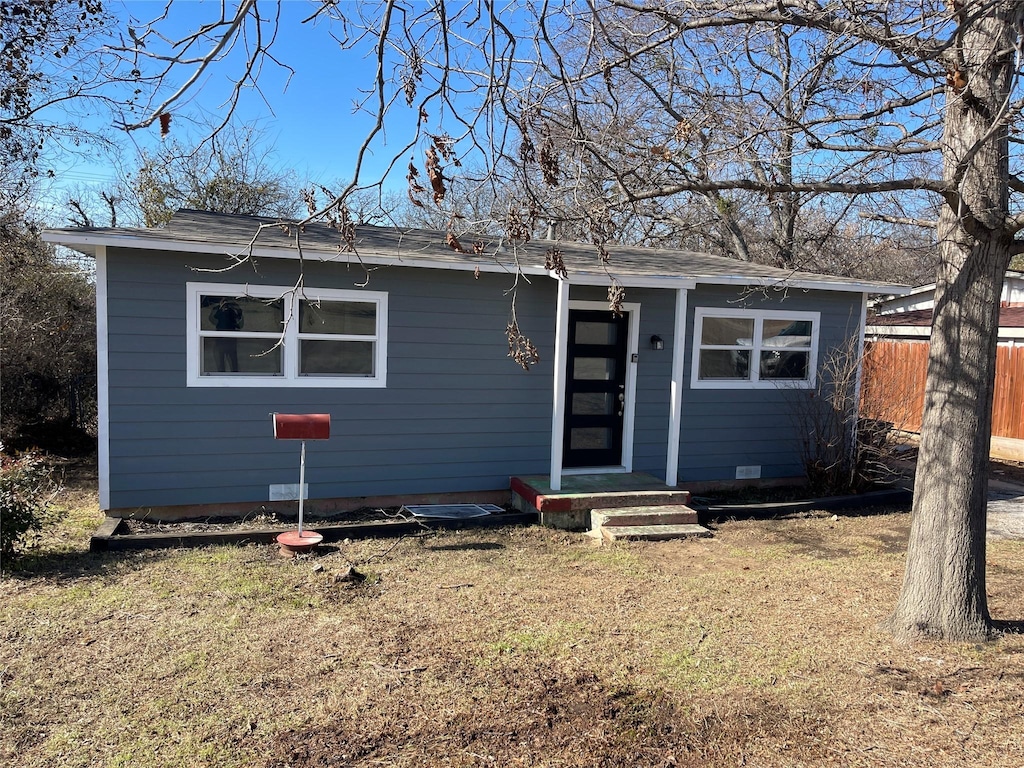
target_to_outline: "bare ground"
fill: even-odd
[[[1011,633],[983,645],[899,644],[878,628],[898,595],[909,516],[900,510],[832,519],[829,515],[720,524],[713,539],[595,547],[584,537],[536,528],[468,531],[342,544],[313,559],[285,560],[267,545],[90,556],[85,541],[99,517],[87,482],[66,496],[71,515],[0,581],[0,764],[14,766],[718,766],[1024,766],[1024,636]],[[1024,541],[989,541],[988,599],[994,616],[1016,628],[1024,617]],[[367,578],[342,580],[351,563]]]

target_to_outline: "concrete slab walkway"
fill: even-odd
[[[1024,485],[998,480],[990,480],[987,523],[988,527],[988,537],[998,539],[1017,539],[1024,540]]]

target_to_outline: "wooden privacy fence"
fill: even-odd
[[[929,343],[925,341],[880,341],[867,342],[865,348],[864,371],[862,391],[862,415],[890,422],[898,429],[915,432],[920,431]],[[992,436],[1024,439],[1024,345],[999,345],[998,350],[993,410]]]

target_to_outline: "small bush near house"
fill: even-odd
[[[29,534],[39,532],[47,523],[54,522],[57,517],[51,506],[59,488],[53,480],[51,471],[38,455],[25,454],[19,457],[0,456],[0,557],[5,559],[15,554],[16,550],[23,547]]]

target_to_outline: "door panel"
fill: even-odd
[[[622,462],[623,420],[625,409],[628,339],[628,319],[626,315],[615,317],[610,311],[590,310],[570,310],[567,356],[567,383],[563,457],[563,467],[581,467],[619,466]]]

